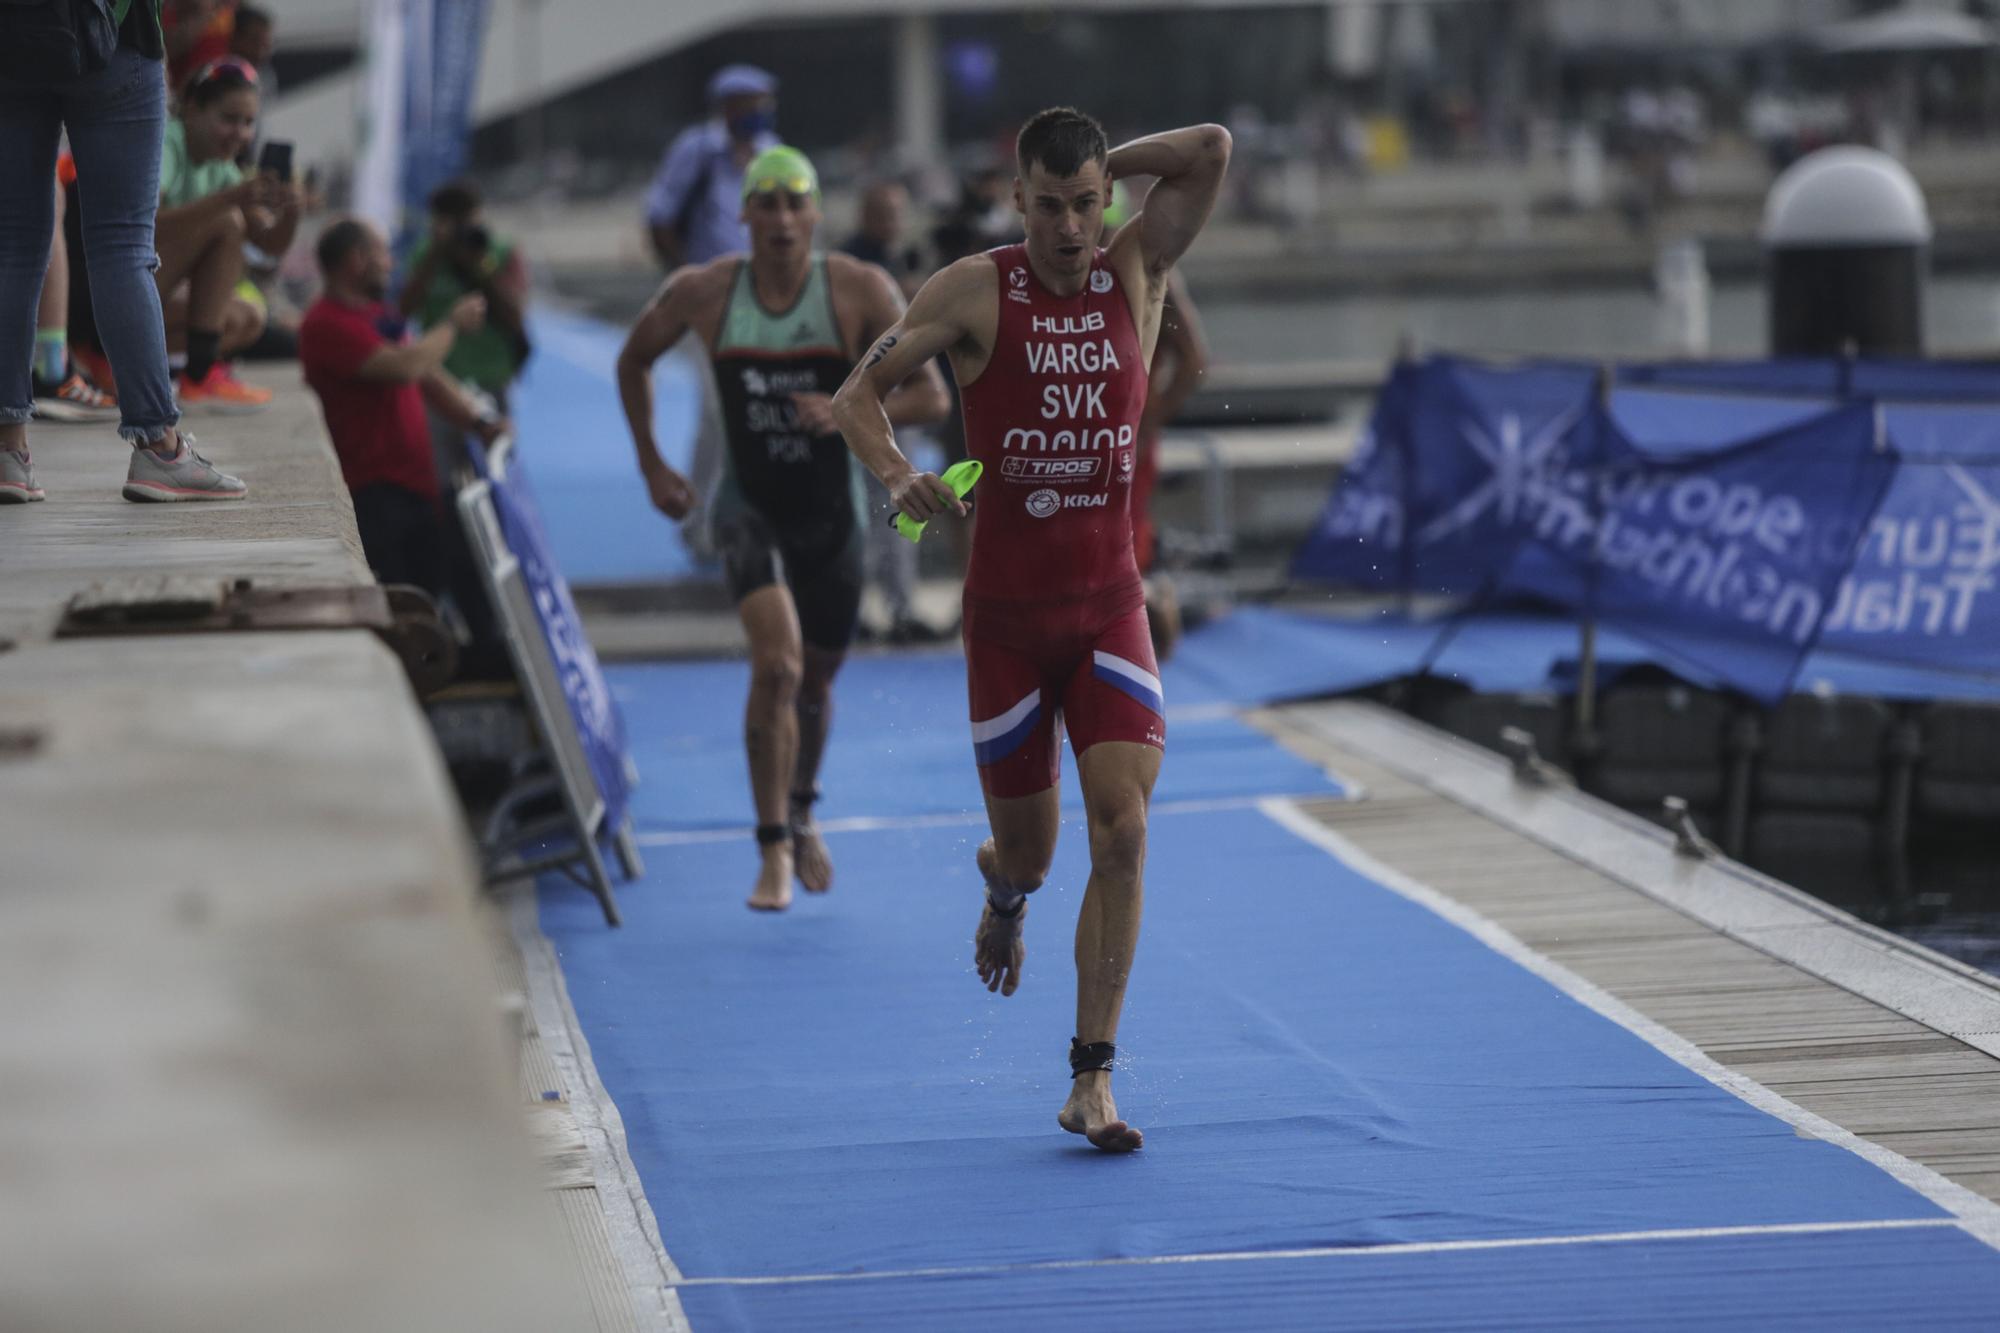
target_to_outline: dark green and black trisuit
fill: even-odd
[[[712,359],[728,444],[725,467],[715,504],[714,535],[736,601],[782,577],[794,595],[804,640],[817,647],[844,651],[853,637],[863,580],[860,475],[839,432],[811,437],[799,430],[794,393],[834,394],[854,366],[840,336],[825,255],[814,254],[805,284],[790,309],[772,313],[758,299],[747,261],[738,262]]]

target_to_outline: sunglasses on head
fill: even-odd
[[[198,88],[219,82],[239,82],[255,87],[259,82],[255,67],[239,57],[225,56],[211,61],[202,67],[190,84],[189,88]]]

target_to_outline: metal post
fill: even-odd
[[[1600,502],[1604,494],[1594,468],[1590,475],[1588,492],[1592,518],[1591,532],[1585,556],[1585,590],[1579,628],[1579,665],[1575,709],[1576,741],[1585,753],[1594,752],[1597,681],[1597,637],[1596,604],[1598,584],[1598,550],[1603,519]],[[1608,415],[1614,368],[1608,363],[1600,367],[1594,394],[1594,403],[1600,418],[1591,425],[1593,443],[1603,417]]]
[[[1414,617],[1415,554],[1412,529],[1412,515],[1415,481],[1413,450],[1409,435],[1406,430],[1403,434],[1400,474],[1400,518],[1398,526],[1398,603],[1401,616],[1407,621]],[[1406,329],[1398,338],[1392,375],[1397,368],[1414,366],[1419,359],[1418,343],[1414,335]]]

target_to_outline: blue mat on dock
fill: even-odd
[[[836,683],[834,732],[820,775],[825,795],[816,813],[823,819],[962,815],[983,820],[983,803],[971,753],[963,659],[954,651],[854,658]],[[748,782],[742,739],[742,708],[748,685],[748,663],[732,661],[617,667],[606,673],[625,716],[633,756],[646,782],[633,806],[640,831],[744,827],[750,822]],[[1282,794],[1339,795],[1343,789],[1316,767],[1277,748],[1259,733],[1215,708],[1216,695],[1199,677],[1170,661],[1162,676],[1169,707],[1170,755],[1154,797],[1160,803]],[[1082,811],[1073,758],[1064,746],[1064,805]]]
[[[1067,817],[1054,871],[1029,913],[1027,977],[1014,998],[989,997],[972,973],[969,939],[980,893],[970,854],[984,828],[946,818],[978,809],[956,657],[857,658],[840,679],[823,818],[880,817],[827,838],[839,869],[834,891],[772,919],[743,909],[756,858],[749,837],[704,832],[745,822],[740,663],[612,669],[646,779],[634,801],[642,828],[656,830],[647,879],[620,892],[627,927],[606,931],[593,901],[575,888],[545,883],[542,912],[604,1085],[617,1103],[667,1249],[692,1284],[680,1292],[696,1329],[1137,1329],[1756,1325],[1762,1327],[1985,1326],[2000,1295],[2000,1255],[1949,1227],[1283,1258],[1282,1250],[1522,1240],[1669,1230],[1939,1221],[1939,1208],[1863,1160],[1748,1106],[1446,922],[1290,831],[1249,800],[1258,793],[1335,793],[1335,784],[1258,734],[1211,713],[1172,723],[1150,846],[1146,923],[1121,1038],[1120,1109],[1149,1136],[1141,1154],[1109,1159],[1056,1128],[1072,1022],[1071,933],[1087,867],[1081,827]],[[1178,659],[1166,674],[1170,704],[1205,691]],[[1246,1257],[1135,1267],[1097,1261],[1222,1253]]]

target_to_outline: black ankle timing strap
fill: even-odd
[[[790,807],[794,813],[807,812],[820,799],[821,791],[818,784],[806,789],[789,792]]]
[[[787,841],[791,836],[790,828],[783,824],[761,824],[756,826],[755,835],[757,843],[761,846],[773,845]]]
[[[1025,906],[1027,900],[1025,895],[1020,897],[1011,910],[1004,910],[997,906],[989,893],[986,902],[987,908],[998,918],[1009,920],[1019,917]]]
[[[1069,1057],[1073,1078],[1084,1072],[1112,1071],[1116,1050],[1112,1042],[1082,1043],[1073,1037]]]

